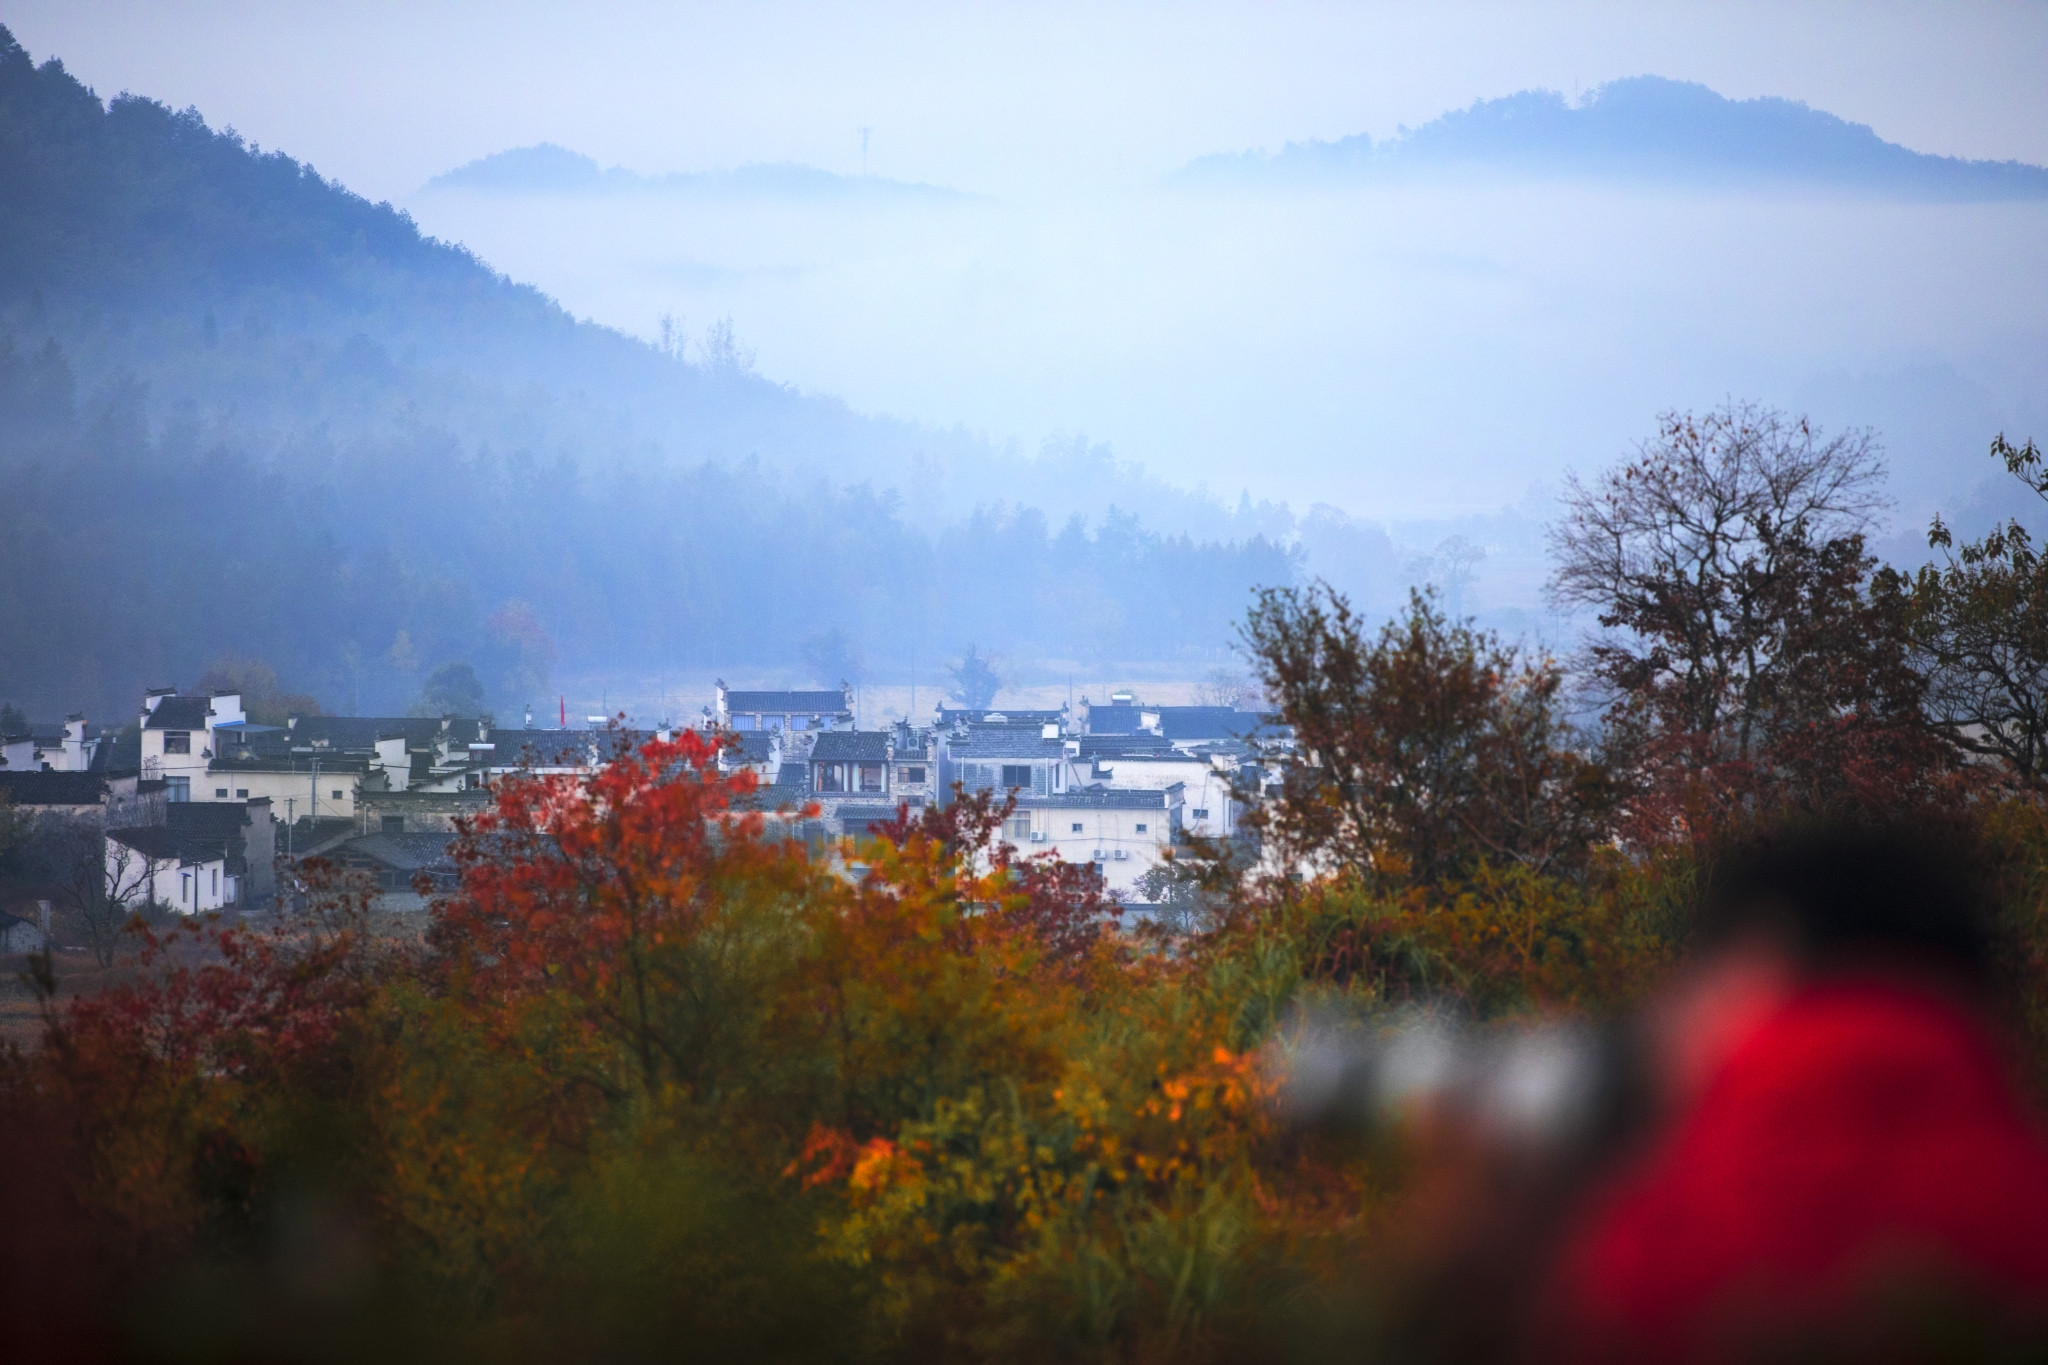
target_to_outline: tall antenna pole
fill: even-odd
[[[864,179],[868,173],[868,152],[870,135],[872,130],[870,126],[862,126],[859,130],[861,135],[862,151],[861,173]]]

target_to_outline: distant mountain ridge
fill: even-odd
[[[879,670],[927,667],[971,641],[1022,658],[1218,660],[1252,584],[1292,581],[1300,561],[1285,508],[1227,512],[1085,447],[1033,462],[974,433],[870,415],[759,376],[727,323],[689,346],[656,347],[592,323],[290,157],[131,93],[104,102],[51,58],[39,64],[0,26],[0,646],[0,698],[44,715],[126,712],[143,686],[192,679],[223,653],[261,659],[332,707],[395,715],[442,663],[470,662],[505,715],[548,700],[549,659],[571,668],[798,676],[804,640],[830,628],[851,634]],[[1162,534],[1112,505],[1174,497],[1217,524],[1217,535]],[[1085,518],[1012,502],[1018,489],[1078,484],[1091,490]],[[1273,510],[1273,534],[1246,526]]]
[[[596,160],[550,142],[491,154],[429,180],[426,190],[454,189],[506,193],[597,194],[633,193],[716,194],[815,199],[851,197],[976,202],[982,197],[945,187],[872,176],[847,176],[796,163],[750,163],[731,170],[646,176],[619,167],[601,168]]]
[[[1574,104],[1557,92],[1533,90],[1478,102],[1378,143],[1365,133],[1329,142],[1290,143],[1276,154],[1248,152],[1201,157],[1174,174],[1175,183],[1200,185],[1369,182],[1460,170],[1718,185],[1798,185],[1952,201],[2048,198],[2048,169],[2013,161],[1973,161],[1918,152],[1883,140],[1870,128],[1782,97],[1730,100],[1703,85],[1646,75],[1608,82]]]

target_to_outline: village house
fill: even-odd
[[[1076,764],[1080,786],[1124,790],[1156,791],[1176,787],[1183,791],[1184,805],[1179,827],[1183,833],[1208,838],[1228,838],[1235,832],[1238,807],[1232,784],[1238,763],[1229,757],[1190,754],[1172,746],[1145,747],[1113,741],[1092,750]]]
[[[940,791],[950,794],[956,783],[967,795],[989,790],[999,794],[1014,790],[1024,795],[1055,795],[1067,790],[1069,774],[1068,745],[1056,723],[1047,722],[1034,726],[989,723],[959,726],[938,734]]]
[[[27,733],[0,737],[0,773],[54,772],[59,773],[85,773],[103,764],[101,752],[107,740],[96,728],[88,725],[83,713],[74,713],[60,726],[31,726]]]
[[[409,834],[454,833],[457,820],[478,815],[491,804],[492,794],[488,789],[474,788],[449,791],[419,790],[363,790],[357,802],[357,824],[360,833]]]
[[[174,804],[200,799],[238,800],[233,796],[210,797],[208,767],[231,741],[240,745],[247,724],[238,693],[196,695],[180,694],[173,688],[160,688],[147,691],[141,716],[140,766],[143,777],[165,781],[167,801]]]
[[[103,776],[87,771],[0,771],[0,797],[19,812],[32,815],[59,814],[100,820],[109,796],[109,783]]]
[[[348,840],[330,852],[329,857],[345,870],[368,877],[378,893],[375,904],[380,910],[400,912],[426,909],[426,900],[417,888],[423,876],[431,894],[453,890],[459,881],[459,868],[451,852],[455,835],[447,832],[378,832]]]
[[[706,711],[707,727],[743,732],[764,730],[809,731],[851,730],[855,722],[853,688],[844,683],[839,690],[753,691],[730,690],[722,679],[716,683],[714,705]]]
[[[163,823],[108,829],[106,838],[107,888],[111,898],[134,909],[155,903],[186,914],[225,910],[231,907],[265,908],[275,892],[271,873],[277,835],[267,799],[244,802],[168,802],[161,807]]]
[[[1101,872],[1108,890],[1127,903],[1143,903],[1142,878],[1162,863],[1181,826],[1185,795],[1178,783],[1159,790],[1120,790],[1101,786],[1046,794],[1017,793],[1015,807],[1003,830],[1003,838],[1027,853],[1050,853],[1066,863],[1091,863]]]
[[[38,919],[33,921],[16,915],[0,913],[0,955],[22,955],[39,952],[53,943],[51,927],[51,901],[43,900],[38,902],[39,912]]]

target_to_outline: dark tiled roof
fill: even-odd
[[[1087,788],[1077,791],[1038,796],[1020,792],[1017,798],[1019,808],[1058,809],[1119,809],[1160,810],[1166,808],[1168,793],[1160,790],[1135,790],[1104,788]]]
[[[410,872],[422,870],[454,873],[456,865],[449,851],[456,836],[444,833],[422,833],[390,834],[376,833],[350,840],[334,852],[342,857],[357,856],[367,858],[395,871]]]
[[[1226,707],[1187,706],[1158,708],[1161,732],[1171,740],[1227,739],[1255,733],[1261,729],[1263,717],[1257,713]]]
[[[837,690],[805,691],[738,691],[729,689],[727,693],[727,711],[734,713],[822,714],[833,715],[849,712],[844,694]]]
[[[109,838],[148,857],[166,861],[197,862],[224,860],[230,873],[246,872],[246,807],[240,803],[183,802],[166,805],[164,824],[108,831]]]
[[[424,747],[444,735],[439,717],[371,717],[299,716],[291,726],[250,737],[251,746],[265,750],[324,745],[327,750],[371,751],[379,738],[402,734],[409,747]],[[458,745],[477,739],[480,723],[477,719],[452,719],[446,735]]]
[[[629,731],[617,733],[605,730],[509,729],[491,731],[485,742],[493,744],[485,759],[491,767],[509,767],[528,762],[541,767],[581,766],[590,764],[593,745],[600,760],[608,760],[614,752],[620,733],[631,743],[636,744],[652,738],[651,733]]]
[[[109,830],[106,836],[111,840],[132,849],[146,857],[166,861],[176,858],[183,858],[182,847],[177,838],[164,826],[145,826],[132,828]],[[214,856],[223,856],[217,850]]]
[[[898,815],[898,806],[875,804],[846,804],[838,807],[832,815],[848,827],[858,824],[866,824],[891,820]]]
[[[324,751],[315,753],[235,754],[209,761],[208,772],[225,774],[234,772],[295,773],[311,774],[315,763],[322,774],[364,773],[370,765],[372,759],[366,755],[336,751]]]
[[[140,772],[140,729],[124,730],[96,747],[91,764],[91,772],[106,775],[123,775]]]
[[[100,804],[106,796],[106,781],[98,774],[90,772],[0,772],[0,794],[17,806],[92,806]]]
[[[1125,752],[1098,752],[1090,755],[1090,760],[1095,763],[1114,766],[1119,762],[1176,764],[1191,765],[1202,768],[1211,767],[1208,759],[1170,747],[1165,749],[1148,749]]]
[[[1137,757],[1148,754],[1177,752],[1169,738],[1149,732],[1140,732],[1129,735],[1090,735],[1077,737],[1078,755],[1083,758],[1104,758],[1122,755]]]
[[[1091,706],[1088,713],[1087,728],[1092,735],[1127,735],[1140,732],[1142,728],[1142,711],[1134,706]]]
[[[178,695],[164,697],[149,716],[145,728],[195,731],[204,729],[211,710],[211,698]]]
[[[165,805],[165,828],[187,848],[203,852],[207,858],[226,856],[229,871],[239,873],[246,870],[246,827],[249,819],[246,804],[238,802],[178,802]]]
[[[735,732],[734,742],[725,749],[730,761],[757,764],[766,762],[772,753],[779,733],[771,731]]]
[[[872,731],[834,731],[818,734],[811,755],[812,761],[881,761],[888,757],[888,736],[886,732]]]
[[[974,727],[963,734],[949,737],[947,751],[954,760],[971,761],[1016,758],[1056,759],[1064,756],[1064,742],[1059,739],[1045,739],[1034,729],[1011,729],[1007,727]]]

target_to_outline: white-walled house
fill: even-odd
[[[1120,790],[1102,787],[1036,795],[1019,794],[1010,819],[1005,824],[1002,837],[1024,854],[1050,853],[1067,863],[1092,863],[1101,872],[1108,889],[1126,903],[1144,902],[1146,896],[1138,884],[1145,874],[1160,865],[1181,823],[1185,794],[1177,784],[1161,790]]]
[[[186,914],[257,905],[271,894],[276,833],[268,802],[260,799],[247,802],[179,802],[162,805],[163,823],[112,829],[106,835],[106,888],[111,899],[137,909],[153,902]]]
[[[222,752],[229,733],[239,744],[246,721],[239,693],[187,695],[165,687],[147,692],[141,717],[140,769],[144,778],[165,780],[167,801],[174,804],[195,800],[235,800],[233,796],[215,797],[208,779],[208,765]]]
[[[1027,796],[1051,796],[1068,790],[1070,774],[1070,744],[1062,738],[1058,725],[1050,722],[1039,725],[990,724],[966,726],[940,732],[938,777],[943,800],[948,800],[956,783],[968,795],[991,790],[999,797],[1012,790]]]
[[[1232,788],[1233,764],[1225,766],[1227,760],[1191,754],[1170,747],[1098,751],[1093,757],[1076,760],[1076,787],[1102,786],[1114,790],[1161,790],[1178,785],[1184,792],[1185,806],[1180,828],[1184,833],[1209,838],[1227,838],[1235,832],[1238,807]]]
[[[0,772],[35,772],[82,773],[92,770],[96,753],[107,740],[88,724],[83,713],[74,713],[60,727],[44,730],[33,726],[28,733],[0,737]]]

